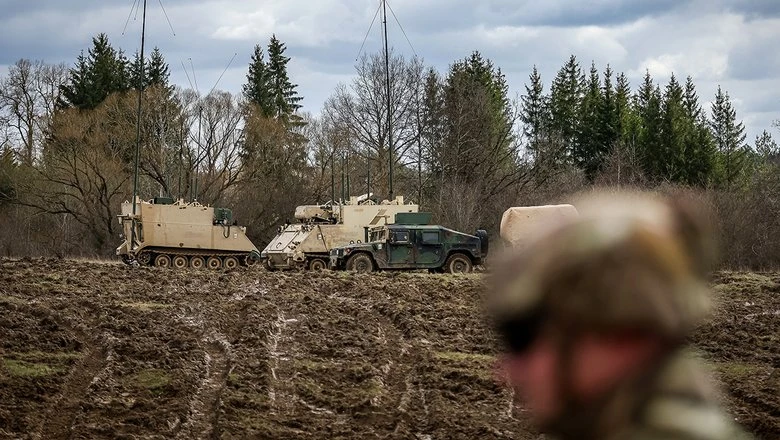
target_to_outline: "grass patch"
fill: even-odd
[[[35,378],[48,376],[57,374],[63,371],[63,368],[51,366],[45,363],[29,362],[21,360],[11,359],[3,359],[2,362],[3,369],[11,376],[21,378]]]
[[[145,369],[147,370],[142,370],[135,374],[129,377],[127,381],[129,385],[139,388],[146,389],[155,393],[161,393],[170,384],[170,376],[165,371],[157,369]]]
[[[6,357],[26,362],[39,363],[53,363],[55,362],[60,363],[72,361],[80,358],[82,354],[78,352],[51,352],[32,351],[28,352],[13,352],[7,353]]]
[[[753,376],[759,373],[763,370],[762,366],[754,364],[738,362],[719,362],[717,363],[711,364],[711,367],[719,374],[725,377],[734,378],[744,378]]]
[[[126,302],[121,304],[122,306],[139,310],[144,311],[149,311],[163,309],[170,307],[169,304],[156,303],[146,302]]]
[[[485,381],[493,381],[493,366],[496,360],[496,357],[489,355],[474,353],[468,353],[449,351],[440,351],[433,354],[435,359],[441,361],[441,366],[444,370],[455,371],[466,376],[475,377]]]
[[[481,363],[493,363],[496,359],[494,356],[476,353],[469,353],[450,351],[438,351],[433,353],[436,359],[458,362]]]

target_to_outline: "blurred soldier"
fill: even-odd
[[[683,349],[687,336],[708,313],[708,291],[704,276],[711,263],[712,247],[705,217],[681,200],[663,200],[637,193],[611,193],[591,197],[575,204],[582,216],[547,232],[521,254],[508,259],[496,274],[495,287],[489,299],[498,330],[509,350],[502,364],[505,376],[529,407],[541,430],[561,439],[725,439],[748,438],[717,406],[705,375]]]

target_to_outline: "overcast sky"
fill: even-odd
[[[411,42],[411,48],[391,14],[388,23],[389,40],[396,50],[408,56],[414,52],[442,72],[454,61],[477,49],[505,71],[512,95],[523,93],[532,65],[539,67],[547,91],[556,71],[574,53],[586,70],[593,60],[601,72],[608,62],[615,71],[627,73],[634,91],[646,69],[664,86],[672,72],[681,79],[692,76],[706,110],[719,84],[728,92],[748,130],[748,143],[765,128],[780,138],[780,131],[771,127],[771,122],[780,118],[780,0],[436,0],[387,0]],[[272,33],[288,45],[289,72],[303,98],[304,110],[317,114],[338,83],[350,81],[360,46],[379,5],[379,0],[148,0],[146,48],[159,47],[171,67],[172,82],[188,88],[189,84],[182,65],[193,66],[200,92],[211,90],[233,56],[237,55],[216,88],[239,93],[255,43],[266,45]],[[0,71],[4,76],[8,66],[21,58],[67,63],[71,67],[80,51],[90,48],[92,36],[106,32],[113,46],[132,54],[140,48],[141,14],[129,16],[135,0],[0,0]],[[381,51],[380,24],[377,18],[363,51]],[[163,7],[175,33],[171,31]]]

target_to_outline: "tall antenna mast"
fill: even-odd
[[[135,228],[137,203],[136,199],[138,187],[138,174],[140,155],[141,124],[142,106],[142,102],[144,79],[144,54],[145,32],[145,22],[147,1],[143,0],[142,24],[140,58],[140,77],[138,87],[137,122],[136,139],[136,146],[134,162],[133,192],[132,197],[132,205],[133,223],[131,229],[131,248],[136,242],[136,226]]]
[[[382,0],[384,36],[385,62],[386,97],[387,99],[387,128],[389,167],[389,177],[388,181],[389,187],[389,200],[394,200],[393,181],[393,163],[394,165],[393,154],[392,127],[391,116],[391,104],[389,62],[388,37],[387,34],[387,21],[386,0]]]

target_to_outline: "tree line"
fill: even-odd
[[[128,57],[101,33],[70,67],[20,59],[0,81],[0,223],[0,253],[10,255],[108,255],[119,242],[118,204],[130,199],[136,139],[138,91],[142,100],[139,193],[144,198],[167,196],[231,207],[261,248],[299,204],[323,203],[370,191],[378,201],[395,193],[418,203],[442,224],[467,231],[482,226],[496,235],[501,212],[508,206],[564,201],[570,193],[600,184],[664,188],[693,188],[727,215],[754,212],[757,228],[741,228],[738,221],[721,223],[722,235],[742,249],[734,264],[776,264],[780,252],[756,247],[773,237],[776,222],[761,214],[777,185],[778,147],[767,130],[750,145],[727,92],[719,88],[709,109],[701,105],[692,77],[681,82],[674,76],[662,87],[648,73],[633,91],[625,75],[591,65],[587,72],[573,55],[560,68],[547,90],[535,66],[521,96],[512,97],[502,69],[476,51],[452,63],[444,73],[425,65],[422,59],[388,53],[390,86],[387,94],[384,54],[367,54],[357,61],[354,80],[337,86],[316,117],[302,110],[302,99],[287,71],[286,45],[275,36],[254,48],[240,94],[214,89],[207,94],[171,84],[169,65],[156,47],[147,59]]]

